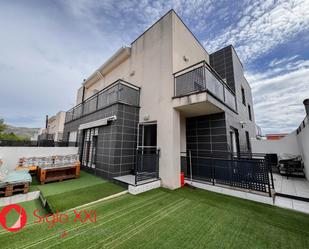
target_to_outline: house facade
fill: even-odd
[[[180,187],[181,153],[189,151],[192,158],[205,157],[228,158],[234,153],[251,151],[250,139],[256,136],[256,130],[251,90],[244,76],[244,68],[232,45],[210,54],[204,48],[175,12],[171,10],[141,35],[127,47],[120,48],[116,53],[84,81],[77,94],[77,105],[66,113],[64,132],[65,139],[72,142],[78,141],[82,167],[104,177],[112,178],[122,175],[135,174],[134,169],[138,161],[141,165],[152,165],[151,155],[155,154],[158,159],[158,174],[164,187],[174,189]],[[139,154],[143,155],[143,160],[136,159]]]
[[[56,142],[64,141],[63,140],[63,133],[65,120],[66,116],[66,112],[62,111],[59,111],[57,114],[47,119],[49,120],[45,121],[47,122],[47,127],[41,130],[39,136],[39,140],[52,140]]]

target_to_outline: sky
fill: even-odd
[[[51,116],[61,110],[66,111],[75,105],[76,93],[82,82],[118,49],[123,46],[128,45],[144,31],[169,10],[173,8],[210,53],[231,44],[234,46],[245,68],[245,75],[252,89],[256,122],[262,129],[262,133],[287,133],[296,129],[305,116],[303,100],[309,97],[309,0],[287,0],[283,1],[253,0],[224,1],[216,0],[161,0],[157,1],[143,0],[44,0],[0,0],[0,117],[4,118],[6,123],[17,126],[34,127],[43,127],[46,113]]]

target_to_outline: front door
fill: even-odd
[[[138,127],[137,160],[137,164],[136,173],[141,174],[145,176],[149,175],[154,176],[158,169],[158,161],[157,138],[157,125],[154,121],[150,123],[140,123]]]

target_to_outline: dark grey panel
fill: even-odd
[[[110,178],[127,174],[134,168],[136,152],[137,128],[139,117],[139,108],[118,103],[109,107],[93,113],[74,121],[65,124],[64,132],[66,133],[78,130],[79,125],[85,123],[115,115],[118,119],[107,124],[109,125],[99,127],[96,163],[96,167],[93,172],[98,175],[103,177]]]

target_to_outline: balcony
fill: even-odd
[[[122,80],[117,80],[117,81],[93,95],[78,105],[74,107],[68,111],[66,113],[65,123],[78,119],[84,116],[92,113],[107,107],[113,104],[117,103],[121,103],[135,106],[139,106],[139,92],[140,88],[136,86]]]
[[[230,88],[212,68],[204,61],[203,61],[182,70],[174,74],[174,99],[177,98],[187,97],[188,96],[201,93],[207,93],[230,109],[235,112],[237,111],[236,98],[234,91]],[[203,98],[201,99],[197,101],[203,101]]]

